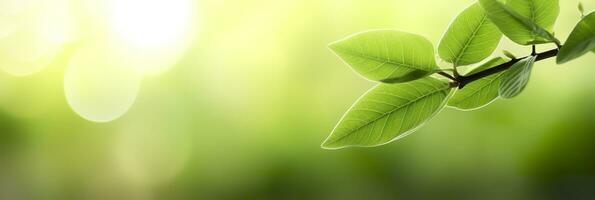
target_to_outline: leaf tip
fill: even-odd
[[[328,150],[336,150],[340,149],[345,148],[345,147],[337,145],[336,143],[330,140],[330,135],[329,138],[328,138],[319,146],[323,149]]]
[[[562,54],[563,55],[558,55],[556,58],[556,63],[559,65],[567,63],[569,60],[566,56]]]
[[[336,42],[332,42],[327,45],[328,48],[333,51],[336,51],[337,46],[340,41],[334,41]]]

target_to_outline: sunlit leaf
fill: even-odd
[[[503,72],[482,78],[467,85],[461,89],[456,92],[453,97],[449,100],[448,105],[455,108],[462,110],[467,111],[478,109],[488,105],[499,97],[499,90],[501,79]],[[502,58],[495,58],[478,67],[471,71],[468,75],[471,75],[498,65],[502,64],[506,62],[506,60]]]
[[[462,66],[476,63],[481,61],[488,57],[496,48],[502,36],[501,32],[498,29],[488,18],[486,14],[479,4],[475,3],[461,13],[452,23],[442,39],[438,48],[439,55],[444,60],[457,66]]]
[[[353,146],[369,147],[385,144],[404,137],[413,132],[422,125],[428,121],[444,107],[448,99],[451,88],[450,84],[430,77],[426,77],[415,81],[401,84],[381,84],[371,90],[355,103],[353,107],[346,113],[322,147],[330,149],[335,149]]]
[[[330,48],[357,72],[370,80],[379,81],[388,83],[405,82],[421,78],[430,75],[438,70],[435,60],[433,45],[426,38],[413,34],[391,30],[381,30],[361,33],[335,43],[331,44]]]
[[[557,19],[560,12],[559,0],[510,0],[506,2],[507,6],[518,13],[522,16],[525,17],[538,26],[543,28],[549,32],[552,32],[555,23]]]
[[[559,6],[558,0],[510,0],[506,5],[497,0],[479,0],[480,3],[493,23],[497,25],[501,32],[513,41],[519,44],[524,45],[538,44],[554,42],[559,42],[550,32],[551,29],[559,13]]]
[[[513,65],[510,69],[503,73],[502,78],[499,89],[499,95],[503,98],[513,98],[519,95],[525,88],[529,81],[534,63],[537,57],[535,56],[530,56],[520,61]]]
[[[583,55],[590,51],[595,52],[594,47],[595,49],[595,12],[593,12],[583,18],[574,29],[564,45],[561,49],[559,53],[556,61],[560,64],[570,61]]]

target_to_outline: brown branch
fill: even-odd
[[[458,83],[460,89],[473,82],[485,77],[505,71],[509,69],[515,64],[520,61],[528,57],[513,59],[508,62],[502,64],[488,69],[468,76],[460,76],[454,80]],[[552,50],[536,54],[537,58],[536,57],[536,62],[557,56],[559,49],[554,49]]]
[[[438,72],[438,74],[442,76],[447,78],[456,82],[458,81],[455,77],[445,72]]]

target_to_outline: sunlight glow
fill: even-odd
[[[158,124],[146,125],[146,121],[140,120],[135,121],[128,121],[127,126],[123,126],[114,146],[115,151],[114,160],[121,177],[134,185],[154,186],[169,181],[182,172],[190,156],[189,141],[184,133],[188,133],[188,130],[181,130],[177,127],[165,126]]]
[[[193,8],[190,0],[113,0],[109,5],[109,39],[119,46],[113,50],[121,57],[126,57],[128,61],[127,66],[144,75],[156,75],[165,71],[175,65],[187,49],[191,40]]]
[[[191,6],[189,0],[113,0],[110,18],[111,22],[119,36],[135,45],[146,47],[151,47],[167,45],[173,43],[182,38],[187,34],[189,27],[191,16]]]

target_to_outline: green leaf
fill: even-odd
[[[564,45],[561,49],[557,57],[557,63],[562,64],[577,58],[585,54],[590,51],[595,52],[594,47],[595,49],[595,12],[593,12],[583,18],[577,25],[572,32]]]
[[[507,6],[518,13],[522,16],[530,20],[530,21],[538,26],[543,28],[549,32],[552,32],[555,23],[559,15],[560,11],[559,0],[510,0],[506,2]]]
[[[426,38],[413,34],[391,30],[380,30],[361,33],[337,42],[330,45],[330,48],[356,71],[368,79],[388,83],[395,83],[412,81],[433,74],[439,70],[435,60],[434,49],[432,44]]]
[[[461,66],[473,64],[481,61],[491,55],[498,45],[499,41],[501,40],[502,34],[498,29],[488,18],[486,14],[479,4],[475,3],[466,9],[453,21],[441,40],[438,50],[440,57],[447,62],[452,63],[456,66]]]
[[[448,105],[457,109],[465,111],[469,111],[479,109],[488,105],[494,101],[499,97],[499,90],[501,79],[503,72],[495,74],[480,79],[473,82],[467,85],[462,89],[458,90],[450,100],[449,99]],[[502,58],[495,58],[476,68],[466,75],[468,76],[479,72],[499,65],[508,61]]]
[[[452,89],[449,83],[431,77],[427,77],[416,81],[400,84],[381,84],[371,90],[358,100],[340,121],[331,134],[322,145],[323,148],[330,149],[338,149],[353,146],[366,147],[379,146],[404,137],[413,132],[420,127],[438,113],[445,105]]]
[[[549,32],[559,14],[559,4],[558,0],[509,0],[507,6],[497,0],[478,0],[492,22],[497,25],[501,32],[514,42],[523,45],[528,45],[554,42],[559,44],[559,41]]]
[[[508,99],[513,98],[519,95],[525,88],[529,81],[531,74],[532,69],[537,56],[530,56],[520,61],[513,65],[510,69],[503,73],[502,78],[499,89],[499,93],[500,97]]]

